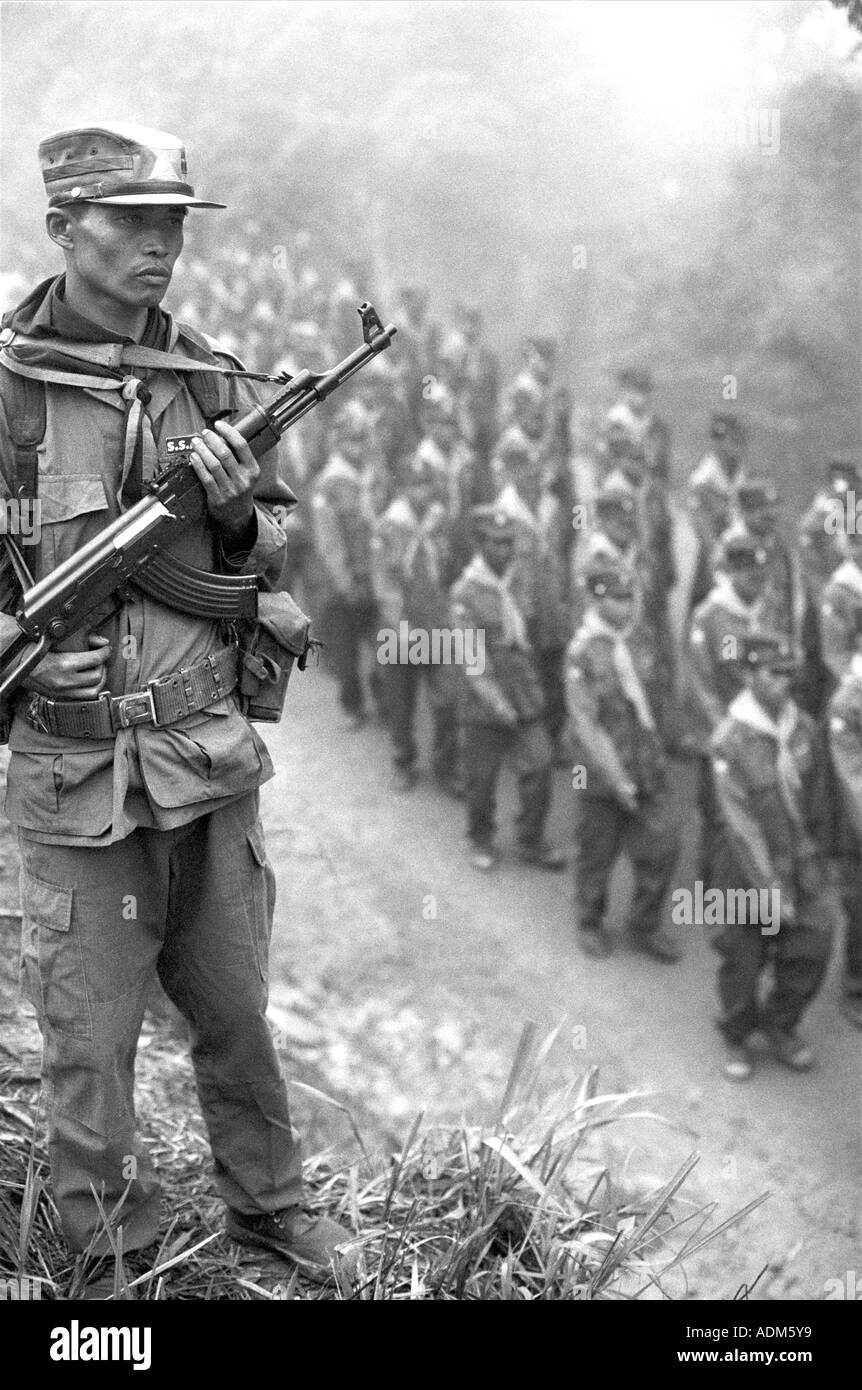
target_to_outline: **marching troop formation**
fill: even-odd
[[[510,759],[518,779],[517,855],[534,867],[561,871],[567,860],[544,834],[558,766],[571,771],[577,940],[585,954],[604,958],[617,944],[604,923],[610,877],[622,853],[635,870],[627,933],[633,948],[670,963],[680,950],[665,924],[681,843],[680,785],[694,786],[701,827],[697,878],[714,906],[699,925],[714,928],[727,1076],[744,1080],[752,1071],[754,1033],[767,1036],[776,1058],[800,1071],[815,1059],[796,1029],[828,966],[836,918],[844,916],[842,1011],[858,1027],[862,1016],[862,553],[852,506],[862,481],[855,459],[831,459],[821,489],[797,528],[781,517],[776,480],[762,474],[746,423],[733,408],[711,414],[702,456],[681,491],[671,489],[671,430],[653,409],[651,372],[638,365],[620,367],[618,398],[591,439],[559,379],[558,346],[552,338],[528,337],[515,378],[505,383],[474,306],[456,305],[445,327],[430,321],[424,291],[405,287],[391,313],[399,328],[396,349],[360,375],[338,410],[319,410],[287,437],[292,486],[302,504],[292,516],[286,582],[314,613],[348,726],[358,729],[373,712],[391,737],[393,790],[407,794],[418,779],[417,701],[424,686],[431,715],[430,770],[444,792],[464,801],[469,852],[478,872],[497,863],[496,789],[502,764]],[[278,352],[275,316],[244,306],[245,321],[270,326],[260,345],[284,371],[320,365],[350,349],[359,291],[347,278],[328,293],[299,255],[294,270],[292,324]],[[382,633],[461,636],[460,661],[402,642],[398,660],[381,658]],[[756,917],[765,896],[779,905],[773,926]]]

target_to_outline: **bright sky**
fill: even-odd
[[[796,4],[804,19],[791,40],[782,29],[783,6],[766,0],[753,4],[746,0],[599,0],[582,0],[558,8],[561,15],[593,53],[597,74],[607,77],[620,91],[635,121],[659,122],[687,109],[726,107],[741,103],[757,107],[769,106],[774,86],[788,78],[788,69],[837,62],[853,45],[854,35],[844,15],[825,0]]]

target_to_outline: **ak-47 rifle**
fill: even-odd
[[[84,624],[88,616],[115,593],[131,583],[171,607],[199,615],[231,619],[253,618],[257,610],[257,577],[215,575],[192,567],[165,553],[181,533],[204,518],[207,498],[188,457],[192,439],[169,440],[171,451],[154,479],[146,486],[148,494],[35,585],[18,546],[9,536],[3,537],[8,556],[24,591],[15,617],[21,632],[0,657],[0,701],[14,691],[54,645]],[[292,377],[268,404],[257,405],[232,424],[243,435],[256,458],[262,456],[292,426],[389,345],[397,330],[394,325],[383,326],[371,303],[359,305],[364,343],[337,365],[318,375],[305,370]]]

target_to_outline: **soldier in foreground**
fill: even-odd
[[[726,900],[740,891],[757,894],[757,913],[746,903],[743,920],[727,921],[712,943],[722,959],[718,974],[718,989],[723,1011],[719,1026],[726,1042],[725,1075],[736,1082],[750,1078],[754,1062],[751,1042],[757,1030],[767,1037],[776,1060],[796,1071],[808,1071],[815,1063],[814,1049],[796,1032],[803,1014],[819,988],[827,966],[830,947],[829,913],[825,898],[827,872],[822,845],[825,811],[821,762],[815,725],[789,696],[797,663],[786,645],[777,637],[751,635],[738,639],[738,658],[746,681],[712,740],[712,761],[719,821],[716,839],[714,885],[724,891]],[[774,972],[771,990],[764,1004],[759,999],[761,976],[770,961]]]
[[[285,1083],[265,1016],[274,883],[258,811],[258,789],[274,772],[265,744],[239,710],[239,654],[218,620],[191,615],[139,592],[107,605],[45,657],[14,697],[6,811],[18,828],[22,862],[23,980],[42,1027],[53,1191],[70,1250],[84,1251],[101,1228],[93,1187],[109,1212],[119,1203],[125,1253],[151,1247],[159,1230],[159,1187],[150,1158],[135,1134],[134,1058],[147,999],[156,976],[188,1022],[197,1085],[232,1237],[285,1255],[318,1280],[329,1278],[334,1249],[350,1235],[335,1222],[304,1212],[300,1145],[291,1122]],[[65,274],[46,280],[6,318],[0,384],[0,458],[4,494],[38,496],[46,524],[29,558],[39,581],[140,496],[168,437],[194,437],[191,461],[206,495],[206,515],[174,548],[176,556],[212,574],[256,575],[265,589],[277,587],[286,555],[282,518],[296,500],[280,479],[275,450],[256,460],[243,436],[224,420],[207,429],[224,384],[231,411],[257,400],[247,381],[219,375],[226,357],[160,308],[183,244],[186,209],[224,206],[196,198],[186,175],[185,150],[175,137],[138,126],[112,125],[59,132],[43,141],[38,150],[48,198],[47,233],[65,257]],[[7,587],[0,624],[5,643],[15,630]],[[34,444],[33,419],[42,413],[44,448]],[[133,363],[107,373],[105,361]]]

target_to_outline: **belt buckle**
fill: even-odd
[[[147,722],[157,725],[157,718],[152,689],[148,684],[146,689],[129,694],[115,699],[114,707],[116,720],[121,728],[127,728]]]

